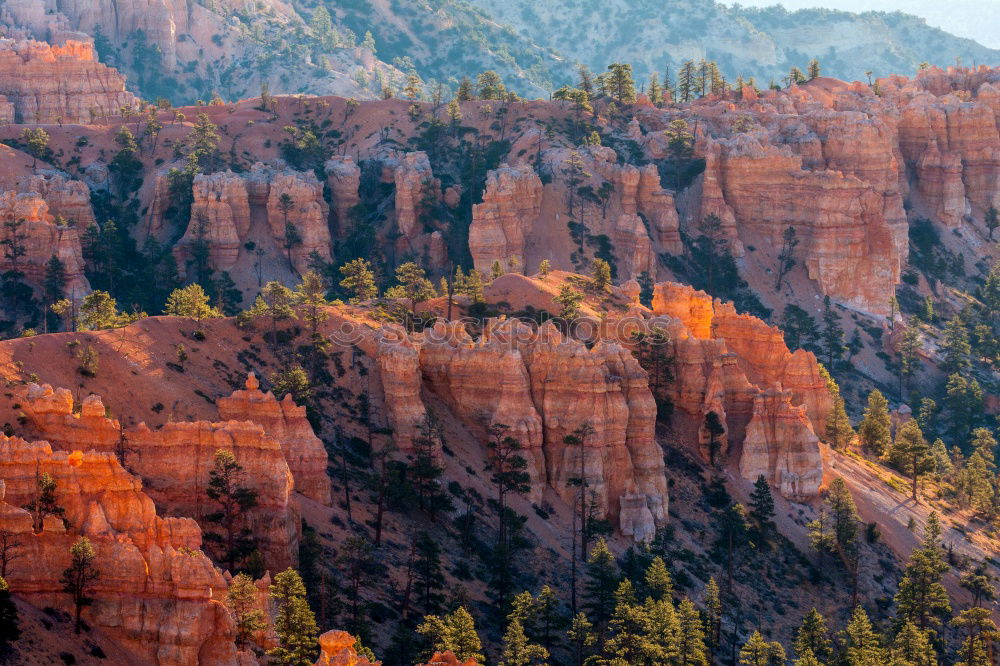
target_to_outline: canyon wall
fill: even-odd
[[[143,424],[124,430],[118,421],[107,418],[104,404],[96,394],[84,398],[76,415],[71,392],[31,383],[25,393],[23,409],[33,429],[60,450],[92,450],[123,455],[127,467],[145,480],[147,492],[164,512],[197,518],[206,529],[218,530],[206,520],[218,507],[205,493],[216,450],[229,449],[243,469],[242,483],[257,493],[257,505],[247,514],[245,527],[251,530],[268,566],[278,571],[296,562],[300,535],[299,508],[292,495],[293,489],[322,504],[331,503],[326,451],[305,418],[305,411],[287,399],[279,402],[271,394],[258,391],[256,377],[249,376],[246,388],[218,401],[223,422],[169,422],[156,431]]]
[[[0,434],[0,528],[9,532],[18,544],[6,577],[13,591],[38,607],[51,606],[72,613],[72,604],[59,579],[70,563],[70,547],[83,535],[91,541],[97,554],[95,563],[100,575],[92,587],[93,604],[82,611],[84,620],[110,634],[140,662],[162,666],[188,666],[192,664],[236,665],[235,627],[226,606],[213,599],[213,590],[226,589],[225,579],[201,550],[202,536],[198,525],[189,518],[159,518],[152,500],[142,491],[143,483],[125,471],[111,453],[54,451],[47,442],[32,442]],[[21,508],[35,498],[38,473],[48,473],[56,483],[56,501],[65,511],[62,519],[50,514],[39,532],[34,531],[32,514]]]
[[[98,62],[92,43],[70,40],[59,46],[33,40],[11,39],[0,39],[0,92],[13,107],[13,122],[47,124],[62,123],[91,124],[99,118],[118,115],[122,107],[135,107],[140,103],[133,95],[125,90],[125,79],[116,71]]]

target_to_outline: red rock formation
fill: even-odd
[[[327,475],[328,456],[323,444],[315,434],[306,417],[306,408],[296,405],[288,393],[281,402],[277,401],[271,392],[265,394],[259,390],[259,383],[254,373],[249,373],[245,390],[237,390],[231,396],[219,398],[216,403],[221,419],[228,421],[250,421],[263,427],[265,432],[279,443],[294,479],[295,490],[316,501],[327,505],[331,504],[330,481]]]
[[[183,267],[192,254],[192,248],[197,241],[207,243],[211,265],[217,270],[228,270],[236,264],[243,238],[248,238],[250,227],[250,210],[246,184],[243,178],[227,170],[208,175],[200,174],[195,176],[192,187],[193,201],[191,211],[191,221],[184,235],[175,247],[179,265]]]
[[[326,180],[332,195],[332,203],[337,225],[338,235],[342,238],[348,236],[352,230],[353,224],[350,213],[351,209],[360,202],[359,190],[361,173],[359,168],[350,156],[335,156],[325,163]]]
[[[15,108],[13,102],[9,101],[6,96],[0,94],[0,125],[15,123]]]
[[[199,238],[207,243],[213,268],[224,271],[236,264],[243,245],[254,236],[254,219],[266,219],[267,229],[260,229],[255,233],[266,233],[273,239],[275,252],[284,255],[286,223],[294,227],[301,241],[291,247],[292,264],[299,273],[307,272],[311,253],[315,252],[326,261],[330,259],[331,241],[328,224],[329,209],[323,197],[323,186],[312,172],[299,172],[284,167],[282,163],[271,165],[256,162],[248,175],[238,175],[228,171],[196,176],[192,186],[193,201],[191,217],[184,235],[173,250],[182,270],[192,255],[191,248]],[[158,178],[151,209],[150,231],[154,234],[163,232],[163,214],[169,204],[169,189],[163,176]],[[253,210],[259,211],[259,217],[255,217]]]
[[[810,278],[818,281],[821,292],[854,307],[879,314],[887,313],[889,300],[899,279],[905,252],[906,227],[896,178],[888,178],[891,192],[841,171],[804,169],[803,158],[787,150],[763,143],[751,136],[743,134],[719,143],[719,158],[708,160],[702,196],[708,195],[711,180],[724,184],[724,204],[722,220],[735,220],[738,236],[744,245],[758,243],[780,248],[782,233],[789,227],[794,228],[800,242],[799,249]],[[723,205],[702,200],[702,213],[711,208]]]
[[[762,473],[787,496],[799,499],[817,494],[823,469],[816,433],[822,431],[832,403],[814,355],[801,349],[792,354],[785,345],[780,331],[749,315],[737,314],[731,303],[714,302],[706,293],[673,283],[660,283],[654,289],[653,312],[656,316],[649,325],[663,325],[671,340],[675,379],[667,389],[677,415],[679,431],[697,431],[702,453],[708,457],[708,434],[704,428],[705,415],[711,410],[720,416],[726,429],[719,453],[724,455],[730,450],[741,450],[739,465],[743,477],[753,480]]]
[[[435,652],[427,663],[416,666],[477,666],[476,660],[472,659],[461,661],[449,650],[444,652]]]
[[[125,449],[125,464],[145,481],[148,494],[167,513],[197,518],[208,529],[205,517],[218,508],[204,493],[217,449],[231,450],[244,471],[244,483],[258,493],[258,504],[246,518],[269,566],[280,570],[296,562],[300,532],[298,507],[292,499],[293,479],[280,444],[259,425],[247,421],[205,422],[171,422],[154,431],[142,423],[123,432],[119,422],[106,418],[104,405],[98,396],[90,395],[82,402],[80,415],[73,414],[73,400],[68,390],[30,384],[25,394],[23,409],[33,427],[56,448],[64,450],[90,449],[110,453]],[[297,429],[285,427],[286,434]]]
[[[366,658],[358,655],[354,648],[357,639],[345,631],[331,630],[320,635],[319,640],[321,654],[314,666],[381,666],[381,661],[371,662]]]
[[[287,169],[273,172],[257,169],[256,164],[249,178],[254,182],[264,173],[268,174],[267,218],[272,235],[280,244],[284,243],[286,224],[294,225],[302,241],[292,248],[292,259],[298,273],[305,273],[308,269],[310,256],[314,251],[323,259],[329,261],[331,242],[328,224],[329,210],[323,196],[323,187],[313,172],[298,172]],[[285,194],[290,197],[291,208],[287,213],[282,209]],[[260,182],[255,193],[259,197]]]
[[[14,107],[14,121],[22,123],[92,123],[96,118],[118,114],[122,106],[133,107],[139,102],[132,94],[125,91],[125,80],[118,72],[98,62],[92,44],[71,40],[58,47],[32,40],[9,40],[0,40],[0,92]]]
[[[54,254],[63,262],[66,278],[63,290],[67,296],[79,299],[90,292],[90,286],[84,274],[84,264],[78,228],[66,225],[57,225],[46,201],[40,193],[32,191],[26,192],[5,191],[0,193],[0,221],[23,221],[21,227],[14,233],[19,237],[25,251],[18,261],[17,269],[24,273],[28,283],[40,286],[44,279],[47,263]],[[0,256],[0,270],[11,270],[15,268],[12,260]],[[59,195],[55,199],[65,205],[72,198]],[[40,185],[40,181],[31,180],[31,184]]]
[[[590,350],[581,342],[564,337],[551,323],[534,332],[515,320],[489,322],[482,339],[474,343],[460,328],[442,324],[415,339],[420,349],[420,367],[430,387],[469,426],[481,432],[490,424],[505,423],[521,442],[529,465],[533,497],[541,497],[545,483],[571,503],[576,491],[569,482],[582,469],[599,514],[616,522],[623,532],[639,541],[648,540],[666,519],[667,499],[662,454],[653,437],[656,409],[644,372],[629,352],[614,342],[600,342]],[[594,429],[581,446],[566,446],[564,438],[586,423]],[[483,385],[482,377],[495,377],[493,384]]]
[[[142,492],[142,483],[124,470],[110,453],[53,451],[47,442],[30,442],[0,435],[0,528],[11,531],[19,543],[18,554],[6,576],[12,590],[33,604],[72,610],[69,596],[63,592],[59,579],[70,560],[69,547],[82,535],[94,544],[100,576],[93,586],[94,604],[84,610],[84,619],[115,637],[117,641],[136,656],[137,662],[167,666],[186,666],[190,664],[235,664],[234,625],[226,607],[213,599],[213,589],[225,588],[226,581],[201,550],[201,532],[193,519],[157,517],[152,500]],[[66,528],[54,515],[46,518],[42,532],[33,533],[31,514],[19,508],[33,498],[38,473],[48,473],[56,483],[57,503],[65,509]]]
[[[71,179],[63,172],[48,170],[39,170],[19,185],[20,192],[35,192],[45,200],[50,214],[81,230],[86,228],[95,221],[90,199],[90,190],[84,182]]]
[[[424,231],[419,219],[428,198],[437,202],[441,198],[440,181],[434,178],[428,157],[424,152],[403,153],[394,163],[395,201],[396,222],[400,233],[411,240],[416,238]]]
[[[505,165],[488,173],[486,186],[482,203],[473,206],[473,218],[469,231],[469,245],[475,268],[481,271],[489,271],[494,261],[498,261],[505,267],[524,266],[525,237],[540,213],[543,187],[540,179],[531,167],[526,165],[511,167]]]
[[[387,326],[378,333],[376,356],[385,400],[387,421],[393,432],[393,438],[397,447],[404,451],[412,448],[413,440],[426,417],[426,410],[420,397],[421,385],[420,376],[419,353],[404,330],[397,326]]]

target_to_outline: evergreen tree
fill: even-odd
[[[948,409],[952,436],[957,439],[962,440],[967,438],[982,414],[984,397],[982,388],[976,379],[968,379],[961,373],[957,372],[949,376],[945,389],[946,393],[945,404]]]
[[[464,606],[460,606],[453,612],[443,616],[428,615],[417,628],[417,632],[424,636],[430,645],[432,651],[444,652],[451,651],[461,661],[472,659],[478,662],[485,662],[481,642],[475,628],[474,620]]]
[[[204,318],[221,317],[222,313],[217,309],[212,307],[209,303],[209,298],[200,284],[194,283],[183,288],[176,289],[169,295],[163,313],[169,316],[186,317],[192,318],[199,322]]]
[[[994,660],[991,659],[993,643],[1000,639],[1000,634],[994,621],[990,610],[983,608],[972,608],[963,611],[950,623],[966,635],[958,652],[959,660],[954,666],[990,666]]]
[[[829,296],[824,296],[822,341],[827,367],[834,368],[834,363],[843,357],[844,347],[844,334],[839,322],[839,318],[832,306]]]
[[[617,565],[614,557],[603,538],[600,538],[594,546],[589,555],[587,561],[586,580],[584,584],[584,607],[588,612],[588,618],[596,625],[599,643],[603,644],[603,637],[614,608],[615,596],[619,580]]]
[[[54,253],[47,262],[43,284],[43,289],[46,302],[50,305],[64,298],[65,294],[66,272],[64,264]]]
[[[591,261],[591,287],[595,292],[602,293],[609,292],[611,288],[612,272],[609,263],[602,259],[596,258]]]
[[[440,591],[444,587],[445,581],[440,559],[441,549],[436,540],[427,531],[420,531],[415,541],[415,557],[413,563],[413,574],[416,590],[425,615],[430,614],[437,609],[443,600],[443,596]]]
[[[223,557],[230,571],[235,571],[237,563],[251,553],[255,546],[250,529],[244,524],[246,514],[258,504],[257,492],[245,485],[245,476],[243,468],[230,450],[219,449],[215,452],[213,467],[210,471],[206,494],[210,499],[219,505],[219,510],[206,516],[206,520],[220,526],[224,532],[222,536],[212,536],[222,543],[224,548]]]
[[[941,526],[936,512],[932,512],[928,518],[921,545],[912,552],[899,585],[895,600],[900,617],[907,621],[912,622],[922,631],[941,623],[941,616],[950,613],[951,609],[947,593],[941,581],[943,575],[949,568],[945,561],[940,539],[941,533]]]
[[[869,393],[867,406],[864,412],[863,418],[858,427],[859,438],[863,446],[874,455],[881,456],[887,451],[891,443],[891,420],[888,406],[888,402],[884,396],[877,388]]]
[[[570,627],[567,633],[567,637],[571,643],[575,666],[583,666],[586,656],[596,641],[596,638],[592,630],[592,625],[583,612],[579,612],[573,619]]]
[[[650,597],[646,599],[643,605],[647,628],[646,635],[648,659],[651,664],[664,664],[671,663],[678,655],[678,640],[680,625],[673,602],[669,598],[657,600]]]
[[[679,624],[677,646],[677,657],[674,663],[678,666],[707,666],[707,650],[705,644],[704,630],[701,615],[690,600],[683,599],[677,610]]]
[[[375,276],[368,261],[360,258],[350,261],[340,268],[340,273],[344,276],[339,285],[352,294],[350,302],[357,303],[377,297],[378,291],[375,281]]]
[[[65,509],[57,502],[57,484],[46,471],[36,475],[35,493],[31,501],[22,508],[32,514],[33,531],[38,534],[43,529],[45,517],[49,515],[61,516],[65,515]]]
[[[227,591],[226,604],[232,614],[236,631],[236,644],[238,650],[246,650],[257,634],[268,627],[264,611],[258,608],[257,595],[257,588],[252,578],[244,573],[238,573],[232,580]]]
[[[940,365],[941,369],[947,374],[962,373],[968,370],[971,366],[971,346],[968,331],[964,322],[960,316],[955,316],[947,322],[944,331],[944,337],[940,350],[942,358]]]
[[[827,663],[832,656],[833,652],[826,619],[813,607],[804,617],[802,623],[796,633],[794,643],[794,652],[799,658],[803,658],[808,652],[821,663]]]
[[[810,81],[820,77],[820,73],[821,69],[820,64],[818,58],[814,58],[809,61],[808,66],[808,77]]]
[[[395,274],[398,285],[390,289],[386,295],[391,298],[403,298],[409,301],[411,314],[415,314],[417,304],[437,295],[431,282],[426,278],[424,269],[413,262],[407,262],[400,265],[396,270]]]
[[[715,656],[722,647],[721,636],[721,630],[723,614],[723,606],[719,587],[714,577],[710,577],[705,589],[704,603],[705,607],[707,642],[709,649],[709,664],[715,663]]]
[[[620,103],[625,104],[633,104],[636,100],[636,93],[635,86],[632,74],[632,65],[624,63],[612,63],[608,68],[608,73],[607,84],[613,98]]]
[[[824,378],[833,403],[825,424],[825,439],[834,449],[843,450],[849,445],[854,435],[849,418],[846,412],[845,403],[837,383],[830,375],[826,368],[820,365],[820,373]]]
[[[677,88],[679,101],[682,103],[687,103],[691,101],[697,93],[696,86],[696,64],[691,60],[687,60],[683,62],[678,74],[678,81]]]
[[[663,559],[656,555],[651,561],[645,573],[644,582],[651,598],[655,600],[671,600],[673,593],[673,585],[672,578]]]
[[[914,502],[918,502],[918,490],[920,477],[934,471],[936,467],[936,462],[929,444],[924,437],[916,421],[911,419],[900,426],[897,431],[895,440],[889,453],[889,460],[898,469],[912,479],[911,496]]]
[[[468,76],[464,76],[460,82],[456,94],[456,100],[460,103],[470,101],[475,98],[475,94],[472,83]]]
[[[786,658],[785,651],[779,642],[767,642],[758,631],[754,631],[748,640],[742,647],[739,654],[739,663],[745,666],[783,666]]]
[[[524,631],[521,621],[516,618],[510,621],[504,635],[501,656],[497,666],[533,666],[543,664],[549,655],[548,650],[541,646],[530,642]]]
[[[645,607],[637,604],[631,582],[626,578],[619,585],[616,595],[616,605],[609,626],[611,636],[605,644],[603,652],[613,663],[636,664],[642,663],[652,651],[653,647],[649,639],[650,623]]]
[[[64,591],[71,596],[74,609],[74,633],[79,634],[81,629],[81,612],[83,607],[91,605],[95,599],[91,596],[93,584],[101,577],[96,565],[96,553],[90,541],[85,537],[80,537],[70,549],[70,566],[64,571],[60,580]]]
[[[984,222],[989,232],[989,240],[992,241],[995,230],[1000,226],[1000,214],[995,206],[990,205],[984,216]]]
[[[855,607],[845,632],[846,636],[844,660],[847,666],[883,666],[886,662],[886,652],[881,646],[879,637],[873,628],[865,610],[860,605]]]
[[[776,529],[774,522],[775,512],[774,501],[769,484],[765,476],[760,474],[755,482],[750,501],[751,508],[750,515],[757,526],[763,540],[767,541]]]
[[[890,655],[894,664],[900,664],[904,666],[937,666],[937,656],[928,631],[922,630],[907,620],[896,635],[890,648]]]
[[[274,628],[278,641],[278,646],[267,653],[280,666],[310,666],[314,663],[318,649],[317,639],[319,631],[314,615],[306,599],[306,590],[300,575],[293,568],[289,568],[276,575],[269,591],[275,610]]]

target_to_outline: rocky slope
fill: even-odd
[[[828,75],[849,79],[863,79],[869,69],[878,76],[914,70],[923,61],[945,66],[960,58],[966,62],[995,62],[999,54],[970,40],[953,37],[918,18],[900,13],[873,12],[857,14],[819,9],[788,12],[779,5],[765,9],[731,6],[716,2],[631,0],[608,2],[558,2],[540,6],[525,1],[473,0],[473,4],[516,28],[518,32],[536,43],[553,47],[570,58],[601,72],[610,62],[631,62],[643,81],[655,70],[662,75],[667,67],[674,76],[683,60],[715,59],[728,78],[756,76],[763,84],[769,77],[782,78],[792,65],[802,68],[810,57],[820,57]]]

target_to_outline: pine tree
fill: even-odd
[[[822,339],[824,352],[826,356],[826,364],[827,368],[833,368],[835,361],[839,361],[843,357],[844,347],[844,334],[839,322],[839,318],[832,306],[829,296],[824,296],[824,302]]]
[[[774,520],[775,514],[774,501],[769,484],[765,476],[760,474],[755,482],[750,501],[751,507],[750,515],[756,524],[764,541],[766,541],[775,530]]]
[[[205,492],[209,499],[218,504],[219,510],[206,516],[206,520],[220,526],[223,531],[222,537],[214,536],[215,540],[222,542],[224,549],[223,557],[230,571],[236,570],[236,563],[251,553],[255,545],[250,530],[243,524],[246,514],[258,504],[257,492],[245,485],[245,475],[243,469],[231,451],[219,448],[215,453],[213,467],[209,472],[209,480]]]
[[[854,610],[845,632],[846,636],[844,657],[846,666],[883,666],[886,662],[886,651],[881,647],[879,637],[873,628],[865,610],[859,604]]]
[[[971,367],[971,346],[968,331],[964,322],[960,316],[954,316],[945,326],[943,340],[940,351],[942,357],[941,368],[946,374],[963,373]]]
[[[650,663],[657,664],[664,664],[671,663],[678,655],[678,641],[680,625],[673,602],[669,598],[657,600],[650,597],[645,600],[643,607],[647,625],[646,639],[648,656]]]
[[[622,663],[631,664],[640,664],[653,649],[648,637],[650,629],[649,620],[645,607],[637,604],[631,582],[626,578],[619,585],[616,595],[616,605],[609,626],[611,636],[605,644],[603,652],[612,660],[618,660]]]
[[[945,561],[940,539],[941,526],[936,512],[932,512],[928,518],[921,545],[912,552],[899,585],[895,600],[900,617],[917,625],[920,630],[926,630],[932,625],[941,624],[941,616],[950,613],[951,609],[947,593],[941,582],[943,574],[950,568]]]
[[[636,93],[635,86],[632,74],[632,65],[625,63],[612,63],[608,68],[608,84],[612,97],[621,104],[633,104],[636,100]]]
[[[244,573],[238,573],[232,580],[227,591],[226,604],[232,614],[236,631],[236,644],[238,650],[246,650],[249,644],[257,634],[267,628],[266,618],[263,610],[258,607],[257,598],[257,588],[252,578]]]
[[[588,616],[595,624],[600,643],[603,643],[603,637],[614,607],[614,599],[619,580],[616,562],[604,539],[600,538],[594,546],[587,559],[587,578],[584,584],[584,608],[589,611]]]
[[[347,263],[338,270],[344,276],[339,285],[352,293],[351,303],[357,303],[377,297],[378,291],[375,281],[375,276],[368,261],[364,259],[358,258]]]
[[[420,531],[414,543],[416,556],[413,562],[413,570],[414,582],[418,596],[421,601],[424,614],[429,614],[436,610],[443,600],[440,590],[444,587],[445,580],[441,565],[441,549],[436,540],[426,531]]]
[[[991,657],[993,643],[1000,639],[1000,634],[994,621],[990,610],[983,608],[971,608],[961,612],[951,623],[955,627],[964,631],[965,635],[962,645],[958,652],[959,660],[954,666],[990,666],[993,662]]]
[[[199,324],[201,319],[208,318],[221,317],[223,313],[209,304],[209,298],[200,284],[194,283],[183,288],[175,289],[168,297],[164,310],[164,315],[194,318]]]
[[[101,577],[96,565],[96,553],[90,541],[85,537],[80,537],[70,549],[71,562],[69,568],[65,569],[60,580],[64,591],[71,596],[74,608],[74,633],[79,634],[81,629],[81,613],[83,608],[92,604],[94,600],[92,596],[92,586]]]
[[[884,396],[877,388],[869,393],[867,406],[864,412],[863,418],[858,427],[859,438],[863,446],[876,456],[882,456],[888,449],[891,443],[891,421],[888,406],[888,402]]]
[[[541,646],[530,642],[524,631],[521,621],[515,618],[509,622],[507,629],[504,635],[501,656],[497,666],[531,666],[543,664],[549,655],[548,650]]]
[[[696,72],[696,64],[691,60],[687,60],[683,62],[678,75],[678,82],[677,86],[679,101],[682,103],[689,103],[697,93]]]
[[[758,631],[754,631],[746,643],[741,647],[739,655],[739,663],[745,666],[780,666],[784,664],[786,658],[785,651],[779,642],[767,642]]]
[[[986,211],[984,217],[984,222],[989,232],[989,240],[992,241],[995,230],[1000,226],[1000,213],[995,206],[991,205]]]
[[[709,649],[709,663],[715,663],[715,656],[722,646],[721,639],[721,631],[723,611],[720,589],[714,577],[710,577],[705,589],[704,605],[706,618],[707,642]]]
[[[816,609],[812,608],[805,616],[795,636],[794,647],[795,654],[801,658],[808,652],[822,663],[827,663],[833,654],[832,647],[826,620]]]
[[[663,559],[656,555],[651,561],[645,573],[645,585],[651,598],[655,600],[671,600],[673,593],[673,585],[672,578]]]
[[[809,61],[808,66],[808,77],[810,81],[820,77],[821,68],[818,58],[814,58]]]
[[[849,418],[846,412],[845,403],[840,391],[839,387],[824,366],[820,365],[820,373],[824,378],[833,403],[832,408],[828,414],[825,426],[825,439],[834,449],[843,450],[849,445],[854,435]]]
[[[583,612],[579,612],[573,619],[570,627],[567,633],[567,637],[571,643],[575,666],[583,666],[588,653],[596,641],[596,638],[592,630],[592,625]]]
[[[601,293],[605,293],[610,291],[612,277],[610,264],[602,259],[596,258],[591,261],[591,289],[596,292]]]
[[[276,575],[269,591],[275,607],[274,628],[278,641],[278,646],[267,653],[280,666],[311,666],[314,662],[318,651],[317,638],[319,631],[314,615],[306,599],[306,590],[300,575],[293,568],[289,568]]]
[[[65,515],[65,509],[58,504],[57,497],[57,484],[46,471],[36,475],[35,494],[31,501],[22,508],[32,514],[33,531],[37,533],[41,532],[44,525],[45,517],[49,515],[61,516]]]
[[[430,615],[425,617],[423,621],[417,628],[417,632],[424,636],[430,644],[432,650],[440,652],[451,651],[461,661],[472,659],[478,662],[485,662],[481,642],[475,628],[475,621],[463,605],[453,612],[443,616]]]
[[[923,475],[933,472],[936,467],[936,462],[931,450],[931,446],[924,437],[916,421],[911,419],[900,426],[897,431],[895,440],[889,452],[889,460],[898,469],[911,478],[911,496],[914,502],[918,502],[918,494],[919,480]]]
[[[677,611],[679,626],[678,632],[677,651],[678,655],[674,663],[680,666],[707,666],[707,650],[705,644],[704,630],[701,615],[690,600],[684,599],[680,604]]]
[[[890,655],[894,662],[908,666],[937,666],[937,656],[928,631],[922,630],[907,620],[896,635],[890,648]]]

